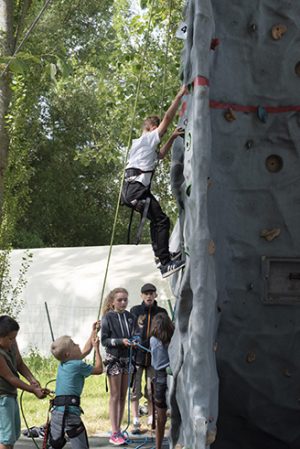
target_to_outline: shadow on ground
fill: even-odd
[[[120,446],[121,448],[136,449],[155,449],[155,439],[150,437],[145,436],[145,437],[130,439],[130,443],[124,446]],[[96,436],[94,437],[89,437],[89,442],[90,448],[95,448],[110,449],[115,446],[108,443],[108,437],[101,437]],[[37,449],[33,442],[32,439],[22,436],[17,442],[14,447],[16,449]],[[43,439],[35,439],[40,449],[42,448]],[[168,449],[169,446],[166,438],[162,449]],[[65,447],[66,449],[70,449],[70,443],[67,443]]]

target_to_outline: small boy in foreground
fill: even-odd
[[[61,449],[66,442],[65,437],[65,432],[70,439],[72,449],[88,449],[88,441],[85,428],[80,416],[82,412],[80,405],[80,397],[84,386],[85,378],[91,375],[100,375],[103,371],[102,361],[99,349],[99,340],[97,336],[97,332],[100,328],[100,322],[95,322],[93,326],[92,332],[82,351],[78,345],[74,343],[70,337],[66,336],[60,337],[53,342],[51,346],[51,351],[55,358],[61,362],[58,368],[55,393],[57,395],[53,401],[54,406],[51,412],[50,435],[49,445],[55,449]],[[95,365],[93,366],[85,363],[81,360],[90,353],[94,346],[95,352]]]
[[[34,394],[40,399],[46,397],[46,392],[41,388],[39,383],[35,378],[21,357],[16,340],[19,329],[19,324],[12,318],[6,315],[0,316],[0,449],[12,449],[15,443],[18,439],[20,435],[20,419],[19,408],[17,400],[17,388]],[[19,373],[27,379],[29,384],[19,379]]]

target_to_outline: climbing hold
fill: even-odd
[[[224,117],[226,121],[231,122],[236,120],[236,115],[235,115],[233,110],[230,108],[228,108],[224,113]]]
[[[296,64],[295,69],[295,71],[296,75],[300,77],[300,61]]]
[[[220,42],[218,38],[214,38],[211,40],[211,44],[210,48],[211,50],[215,50],[216,48],[220,43]]]
[[[176,32],[176,37],[179,39],[185,40],[187,36],[187,24],[185,22],[181,22]]]
[[[213,351],[216,352],[218,348],[218,344],[219,343],[215,342],[213,347]]]
[[[265,108],[261,106],[258,106],[257,111],[257,116],[261,122],[265,123],[267,122],[268,114]]]
[[[252,148],[254,144],[254,141],[252,140],[248,140],[245,145],[245,146],[248,150]]]
[[[215,244],[213,240],[212,239],[209,243],[208,247],[208,251],[209,255],[211,255],[215,254],[216,249]]]
[[[246,359],[246,360],[248,363],[252,363],[256,360],[256,356],[255,352],[252,351],[248,353]]]
[[[254,287],[254,285],[252,282],[248,284],[247,289],[248,291],[252,291]]]
[[[207,187],[209,188],[213,185],[213,181],[208,177],[207,182]]]
[[[283,165],[283,161],[281,157],[277,155],[271,155],[267,157],[265,163],[267,170],[272,173],[276,173],[280,171],[282,169]]]
[[[251,23],[253,24],[250,24],[249,29],[251,32],[256,32],[257,30],[257,25],[255,23]]]
[[[271,32],[272,38],[275,40],[280,40],[287,31],[287,27],[285,25],[281,24],[277,24],[273,26]]]
[[[187,185],[186,191],[186,195],[189,197],[191,193],[191,185],[189,185],[188,187]]]
[[[215,430],[211,430],[207,432],[206,437],[206,446],[209,446],[214,443],[214,442],[216,438],[217,433],[216,428]]]
[[[285,369],[284,370],[284,375],[287,377],[291,377],[292,375],[288,368],[287,368]]]
[[[281,230],[279,229],[281,228],[274,228],[272,229],[263,229],[260,234],[260,237],[264,238],[266,241],[270,242],[280,235]]]
[[[191,145],[192,137],[190,132],[189,132],[186,138],[185,143],[185,147],[188,152],[191,149]]]

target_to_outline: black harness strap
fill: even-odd
[[[127,237],[127,244],[130,244],[130,240],[131,230],[132,223],[134,211],[134,210],[132,207],[131,212],[128,226]]]
[[[140,242],[143,229],[147,216],[151,199],[147,194],[149,187],[143,186],[142,193],[139,189],[137,192],[137,197],[134,196],[131,191],[130,195],[130,199],[128,199],[128,189],[131,187],[129,186],[138,185],[142,186],[142,184],[136,181],[136,177],[142,174],[147,173],[151,173],[151,181],[155,170],[144,171],[137,168],[129,168],[125,170],[125,175],[124,182],[122,190],[121,199],[121,204],[129,207],[132,209],[129,222],[127,236],[127,244],[130,244],[130,239],[131,229],[133,217],[133,210],[137,211],[141,216],[141,220],[137,232],[135,240],[135,244],[138,245]]]
[[[151,198],[149,197],[148,196],[145,200],[143,210],[143,212],[141,216],[141,220],[139,225],[137,233],[136,238],[135,244],[138,245],[140,242],[143,229],[147,216],[150,204]]]

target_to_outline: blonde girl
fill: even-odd
[[[129,368],[129,348],[131,344],[130,340],[134,333],[135,325],[135,316],[126,310],[128,303],[128,291],[124,288],[116,288],[110,292],[105,301],[103,312],[102,323],[101,342],[106,350],[106,355],[104,364],[107,366],[107,373],[110,390],[109,410],[112,432],[109,442],[117,446],[122,445],[126,443],[126,439],[121,432],[121,424],[123,416],[126,399],[128,383]]]

